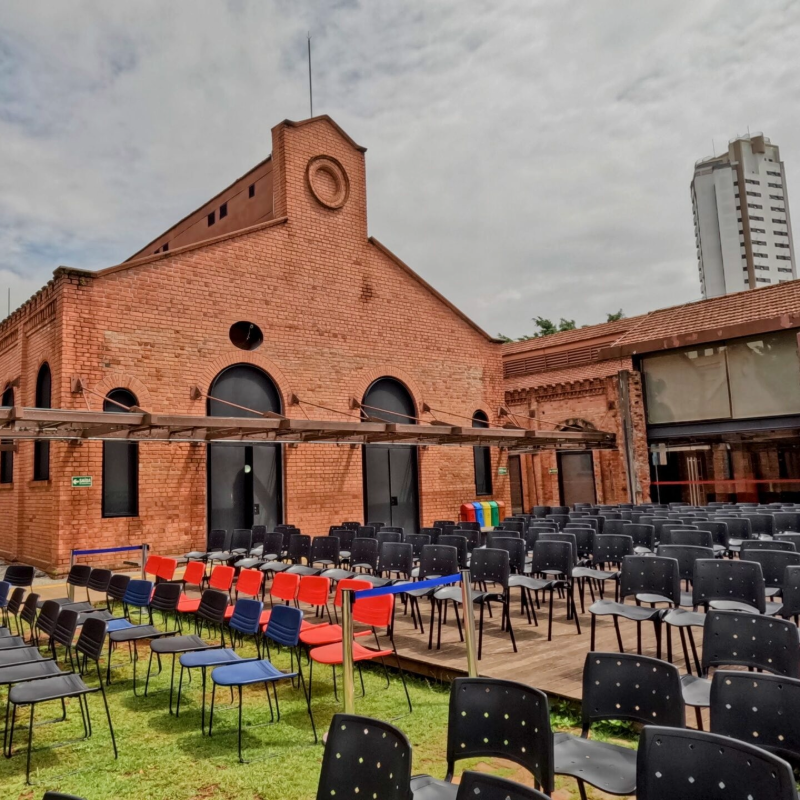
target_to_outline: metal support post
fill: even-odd
[[[71,584],[67,584],[67,593],[70,600],[74,600],[74,588]],[[70,572],[74,564],[75,560],[74,549],[70,553]]]
[[[355,697],[354,690],[353,634],[353,624],[352,607],[355,593],[350,589],[342,589],[342,636],[343,674],[344,712],[348,714],[355,714],[354,701]]]
[[[471,576],[469,570],[461,570],[462,605],[464,614],[464,631],[467,654],[467,661],[469,677],[478,677],[476,641],[474,614],[471,584]]]
[[[141,556],[142,560],[141,567],[141,577],[144,581],[146,579],[145,566],[147,561],[149,549],[149,544],[143,543],[141,547]]]

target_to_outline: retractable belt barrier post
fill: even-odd
[[[144,544],[106,548],[102,548],[78,550],[71,550],[70,561],[70,568],[74,565],[76,557],[83,556],[125,552],[140,550],[142,555],[141,560],[141,570],[142,578],[145,579],[145,566],[149,545],[145,543]],[[73,587],[68,585],[68,593],[71,600],[73,596]]]
[[[465,641],[467,649],[468,674],[472,677],[477,677],[477,655],[475,643],[475,628],[471,586],[470,570],[464,570],[460,573],[411,583],[406,583],[356,591],[350,590],[342,590],[342,625],[344,704],[344,713],[353,714],[355,693],[353,651],[353,601],[388,595],[401,594],[412,589],[427,589],[462,582],[462,600],[465,623]]]

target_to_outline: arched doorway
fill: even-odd
[[[365,522],[380,521],[388,525],[403,527],[406,532],[416,532],[419,528],[419,509],[417,452],[415,446],[401,445],[365,445],[363,449],[364,501]],[[386,377],[374,381],[364,395],[363,404],[370,407],[362,410],[363,416],[375,418],[388,422],[405,424],[414,423],[415,410],[413,401],[407,389],[397,380]]]
[[[265,524],[270,531],[282,520],[282,471],[281,446],[277,444],[249,442],[221,442],[208,445],[208,528],[231,530]],[[263,371],[250,365],[239,364],[224,369],[214,380],[210,388],[207,412],[209,416],[244,417],[256,417],[255,412],[271,411],[281,413],[282,409],[280,394],[270,377]],[[232,403],[244,408],[238,408],[226,403]]]

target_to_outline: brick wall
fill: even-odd
[[[117,387],[130,388],[143,408],[156,412],[205,414],[205,401],[190,399],[192,386],[207,392],[215,376],[228,365],[248,362],[266,371],[278,386],[287,416],[345,420],[344,415],[289,403],[292,396],[351,414],[350,397],[361,398],[372,381],[385,375],[398,379],[409,389],[420,417],[423,402],[467,416],[482,408],[495,425],[503,391],[500,349],[395,258],[367,236],[364,152],[325,118],[302,125],[282,124],[272,131],[276,220],[196,246],[93,273],[61,271],[50,292],[58,298],[59,318],[27,339],[14,360],[0,361],[0,377],[22,371],[25,403],[29,405],[39,359],[48,358],[54,370],[53,406],[101,409],[102,397],[70,393],[70,378],[77,376],[102,395]],[[1,551],[54,570],[64,570],[72,547],[100,547],[148,541],[159,552],[179,553],[204,544],[206,528],[206,450],[205,445],[140,443],[139,517],[107,520],[101,517],[102,442],[52,445],[52,481],[43,488],[15,479],[14,490],[0,491],[0,512],[18,505],[18,532],[12,531]],[[284,517],[316,536],[338,521],[363,518],[361,449],[348,446],[304,444],[284,449]],[[421,523],[457,515],[459,503],[475,498],[472,449],[427,447],[419,453]],[[305,172],[309,159],[320,154],[334,158],[348,174],[349,198],[340,210],[326,207],[315,199]],[[252,353],[239,350],[229,341],[228,328],[240,319],[255,322],[264,334],[264,344]],[[506,455],[493,451],[494,497],[510,504],[507,478],[496,474]],[[33,444],[22,443],[16,467],[30,476]],[[93,475],[93,488],[71,489],[71,475]],[[31,315],[26,306],[16,316]]]

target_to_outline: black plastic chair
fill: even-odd
[[[665,610],[654,606],[659,603],[667,603],[674,608],[679,608],[681,598],[678,562],[674,559],[655,556],[626,556],[623,561],[620,579],[620,602],[598,600],[588,609],[591,616],[591,641],[590,650],[595,651],[596,620],[598,616],[612,616],[620,653],[624,650],[619,624],[620,617],[637,623],[637,652],[641,654],[642,643],[641,634],[641,622],[653,622],[657,649],[657,657],[661,658],[661,625]],[[642,605],[632,605],[624,603],[625,597],[634,596],[638,602],[651,604],[649,608]]]
[[[81,564],[73,564],[67,575],[66,582],[67,586],[74,589],[79,588],[87,589],[87,601],[88,599],[88,584],[92,571],[92,566]],[[77,604],[82,602],[75,599],[73,594],[73,597],[67,596],[66,597],[54,598],[60,605]],[[87,603],[82,604],[87,605],[91,608],[91,604]],[[41,606],[44,601],[39,601]]]
[[[794,619],[795,624],[800,624],[800,567],[794,566],[787,566],[785,572],[782,587],[782,602],[781,607],[778,613],[782,618],[789,619]]]
[[[623,720],[681,728],[685,725],[685,712],[681,694],[680,675],[677,668],[660,660],[636,655],[589,652],[586,657],[583,673],[582,716],[582,730],[580,738],[564,732],[554,736],[554,770],[556,774],[569,775],[577,780],[581,798],[586,798],[585,782],[612,795],[634,795],[636,791],[636,750],[589,738],[592,723],[603,720]]]
[[[711,608],[765,614],[775,614],[781,607],[777,604],[766,604],[766,589],[760,564],[751,561],[716,559],[699,559],[695,564],[695,573],[692,587],[694,607]]]
[[[434,520],[432,527],[436,528],[440,528],[444,526],[455,526],[456,522],[453,520]]]
[[[378,567],[379,549],[379,544],[376,538],[357,538],[353,542],[349,567],[353,574],[370,573],[375,573]]]
[[[535,593],[542,591],[549,591],[548,608],[548,641],[552,640],[552,623],[554,596],[556,589],[565,589],[567,601],[567,620],[574,619],[578,635],[581,631],[574,596],[575,545],[571,541],[549,540],[540,540],[535,543],[531,565],[531,575],[526,581],[515,581]]]
[[[21,706],[30,706],[30,713],[27,750],[26,783],[30,785],[30,772],[34,725],[34,713],[36,705],[43,702],[62,701],[74,697],[78,697],[84,724],[85,738],[89,738],[92,732],[86,695],[99,691],[102,695],[110,732],[115,760],[118,755],[112,722],[100,670],[99,661],[103,648],[106,635],[106,621],[90,617],[85,621],[75,649],[78,656],[84,656],[84,663],[94,660],[99,686],[94,688],[88,687],[79,674],[71,673],[44,678],[40,680],[17,684],[9,690],[8,701],[11,712],[11,723],[5,753],[6,757],[11,757],[13,752],[13,739],[17,709]]]
[[[398,532],[382,530],[375,535],[380,547],[380,545],[384,543],[399,543],[403,541],[403,534]]]
[[[404,534],[404,530],[403,527],[397,526],[383,526],[377,530],[380,532],[390,532]]]
[[[789,532],[800,533],[800,512],[792,511],[778,511],[773,513],[774,527],[774,534]]]
[[[573,577],[579,581],[581,612],[585,612],[584,605],[585,587],[588,583],[592,600],[595,601],[593,585],[597,584],[601,599],[604,594],[604,582],[610,580],[614,582],[615,594],[615,600],[618,600],[619,576],[619,570],[625,556],[633,555],[633,541],[631,537],[623,535],[599,534],[595,536],[591,562],[589,566],[578,566],[573,571]],[[616,568],[609,571],[604,569],[606,565],[611,565]]]
[[[702,521],[697,524],[698,530],[710,532],[712,536],[712,546],[717,554],[726,554],[729,550],[730,536],[727,523],[714,519],[715,520]]]
[[[33,584],[36,569],[32,566],[19,564],[10,564],[7,568],[3,579],[13,587],[30,588]]]
[[[328,732],[317,793],[317,800],[329,800],[333,797],[352,797],[356,789],[359,797],[386,800],[410,800],[412,747],[405,735],[392,725],[372,718],[346,714],[335,714]]]
[[[704,530],[682,529],[668,529],[663,531],[661,536],[660,545],[671,546],[684,546],[699,547],[711,550],[710,557],[714,557],[716,555],[713,549],[713,536],[711,532]]]
[[[750,520],[746,518],[730,516],[717,516],[714,521],[719,522],[723,522],[727,525],[729,537],[728,550],[733,553],[738,552],[742,541],[754,538]]]
[[[124,598],[131,579],[130,575],[118,574],[113,574],[110,579],[106,594],[107,608],[111,609],[115,606],[116,602],[122,602]]]
[[[570,520],[570,519],[567,513],[560,514],[552,513],[546,516],[545,519],[552,522],[556,524],[560,531]]]
[[[744,513],[742,516],[743,519],[749,519],[751,526],[753,537],[768,536],[772,536],[775,531],[774,516],[770,513]]]
[[[458,552],[454,546],[438,544],[440,545],[427,545],[422,548],[418,577],[420,581],[431,578],[455,574],[459,571]],[[419,599],[427,597],[434,603],[433,598],[434,589],[413,589],[414,584],[410,582],[408,591],[402,595],[410,601],[412,612],[412,620],[415,626],[419,623],[420,633],[424,633],[424,627],[419,606]],[[433,616],[433,607],[431,612]]]
[[[536,613],[536,607],[529,586],[533,580],[526,572],[526,548],[523,540],[514,536],[507,536],[499,535],[495,532],[489,533],[487,539],[487,547],[506,550],[509,555],[509,564],[510,574],[508,580],[509,591],[515,588],[520,588],[521,612],[527,614],[528,624],[535,623],[538,627],[538,621]]]
[[[17,636],[0,637],[0,651],[24,646],[35,643],[34,626],[37,613],[37,608],[40,597],[37,593],[29,592],[22,603],[18,602],[25,590],[21,587],[17,587],[12,593],[7,609],[9,615],[13,615],[15,620]],[[23,622],[28,624],[30,631],[30,642],[25,642],[25,632]]]
[[[391,582],[411,580],[413,567],[413,546],[407,542],[385,542],[380,546],[378,568],[383,577],[379,581],[369,581],[377,585],[384,585]],[[365,578],[370,580],[371,575]]]
[[[760,550],[772,550],[777,551],[798,552],[794,542],[786,540],[766,539],[745,540],[740,547],[740,558],[747,560],[749,551]]]
[[[426,545],[434,544],[432,534],[428,533],[431,529],[422,529],[422,532],[418,534],[407,534],[405,538],[406,543],[412,545],[413,555],[414,562],[417,562],[421,558],[422,548]],[[436,535],[438,537],[438,531]]]
[[[711,732],[744,741],[773,753],[786,760],[796,769],[800,766],[800,680],[763,673],[756,675],[739,671],[718,670],[712,679],[710,702]]]
[[[355,538],[375,538],[377,531],[383,528],[383,523],[368,523],[364,526],[360,526],[357,530]]]
[[[762,569],[767,597],[776,597],[781,596],[786,567],[800,565],[800,553],[794,551],[763,549],[752,550],[747,546],[743,551],[743,558],[760,564]],[[751,544],[745,542],[745,546]]]
[[[796,800],[797,792],[791,766],[785,761],[761,748],[720,735],[685,729],[645,726],[640,739],[637,757],[637,800],[727,800],[750,797],[754,800]]]
[[[208,561],[209,557],[212,553],[223,552],[227,550],[230,540],[227,530],[221,529],[211,529],[208,534],[206,546],[206,550],[191,551],[184,556],[189,560],[197,560]]]
[[[452,783],[456,762],[463,759],[484,758],[499,758],[509,760],[528,770],[534,778],[534,783],[549,796],[554,789],[553,746],[547,694],[523,684],[496,679],[478,677],[474,678],[456,678],[451,686],[446,750],[447,773],[443,782],[427,775],[415,776],[410,783],[415,798],[427,800],[455,800],[458,787]]]
[[[785,532],[783,533],[777,533],[774,538],[774,541],[790,542],[794,544],[796,549],[800,552],[800,533]]]
[[[299,566],[304,559],[308,562],[310,554],[312,543],[310,536],[297,533],[284,533],[283,536],[286,549],[285,553],[278,559],[264,563],[260,567],[261,571],[273,573],[288,570],[293,566]],[[286,544],[286,537],[288,535],[288,544]]]
[[[699,676],[686,675],[681,678],[684,701],[687,705],[695,708],[698,728],[702,729],[701,709],[709,707],[711,686],[708,676],[710,668],[721,666],[740,666],[795,678],[800,677],[800,639],[795,625],[788,621],[744,612],[712,610],[707,614],[703,634],[703,647],[701,661],[701,671]]]
[[[481,772],[465,771],[461,776],[455,800],[548,800],[548,796],[537,790],[510,780]]]
[[[468,542],[466,537],[462,535],[452,534],[446,534],[439,537],[438,545],[445,546],[452,546],[456,548],[458,556],[458,569],[467,569],[469,562],[469,555]]]
[[[604,514],[605,520],[603,533],[607,534],[616,535],[629,535],[626,529],[627,529],[628,525],[633,524],[630,521],[621,519],[609,518]]]

